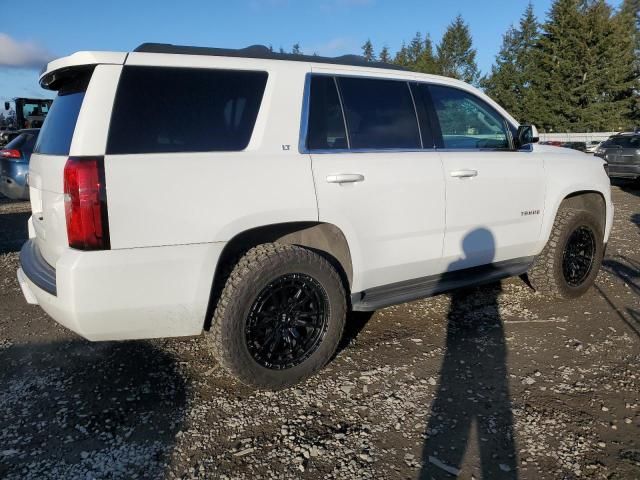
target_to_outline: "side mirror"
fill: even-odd
[[[10,108],[10,103],[8,102],[4,102],[4,109],[8,111]]]
[[[517,140],[516,138],[518,148],[528,144],[535,143],[539,142],[539,134],[536,127],[533,125],[519,125],[517,133]]]

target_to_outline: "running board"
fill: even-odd
[[[447,291],[463,287],[479,285],[493,282],[505,278],[524,274],[530,267],[536,257],[525,257],[445,273],[391,284],[372,288],[361,292],[351,294],[352,310],[357,311],[371,311],[386,307],[429,297]]]

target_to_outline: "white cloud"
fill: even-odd
[[[39,68],[50,61],[54,57],[51,53],[42,47],[32,42],[21,42],[14,39],[4,33],[0,32],[0,67],[21,68]]]

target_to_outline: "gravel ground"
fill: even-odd
[[[26,236],[27,203],[0,201],[0,479],[259,478],[411,478],[640,479],[640,192],[627,183],[617,183],[613,192],[616,209],[614,229],[598,284],[578,301],[554,302],[532,292],[519,278],[382,310],[371,316],[353,314],[339,354],[325,370],[297,388],[275,393],[252,391],[234,382],[220,370],[201,338],[124,342],[89,343],[59,326],[37,307],[25,304],[15,277],[19,246]]]

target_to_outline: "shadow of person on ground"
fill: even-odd
[[[186,408],[186,386],[173,357],[147,342],[97,343],[73,340],[46,344],[0,345],[0,451],[0,478],[10,479],[33,478],[162,478],[176,440],[175,436],[182,426]]]
[[[460,470],[467,452],[479,458],[480,468],[467,473],[486,479],[516,479],[518,466],[507,367],[507,350],[504,331],[498,307],[498,297],[502,290],[499,283],[483,287],[456,290],[452,293],[449,311],[445,352],[435,399],[432,404],[422,456],[423,466],[420,479],[452,479]],[[469,260],[477,260],[476,264],[491,263],[494,257],[495,243],[492,233],[485,229],[476,229],[465,237],[463,244],[465,258],[450,265],[448,271],[453,271],[469,264]],[[471,442],[474,428],[476,443]]]
[[[620,188],[624,191],[633,195],[640,196],[640,180],[627,179],[621,178],[611,178],[611,184]]]
[[[603,269],[620,279],[635,296],[640,297],[640,262],[624,255],[613,255],[605,259],[602,264]],[[640,338],[640,312],[630,307],[619,308],[609,296],[607,295],[602,287],[595,285],[595,288],[601,296],[617,314],[622,321]]]

